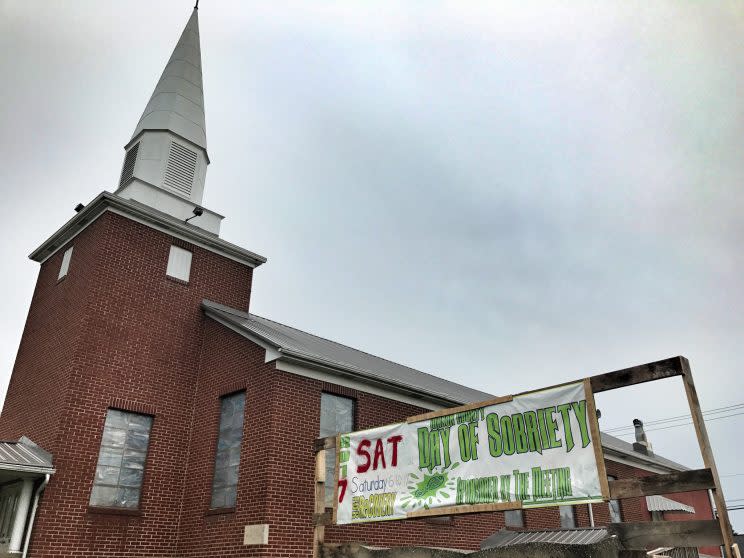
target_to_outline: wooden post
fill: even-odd
[[[601,435],[599,428],[595,401],[590,378],[584,379],[584,386],[586,401],[586,406],[591,435],[598,472],[601,493],[604,499],[608,500],[610,497],[609,485],[603,453]]]
[[[711,471],[715,485],[712,491],[717,510],[718,518],[723,540],[724,553],[727,558],[734,558],[733,537],[726,504],[713,454],[711,448],[700,405],[691,372],[689,361],[681,356],[682,364],[684,385],[697,437],[705,467]]]
[[[317,452],[315,458],[315,501],[314,512],[317,516],[322,515],[325,511],[325,481],[326,471],[325,466],[326,452],[324,449]],[[321,549],[324,539],[324,533],[325,525],[319,522],[314,522],[313,537],[313,558],[319,558]]]

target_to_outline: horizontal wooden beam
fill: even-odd
[[[610,497],[614,499],[618,499],[652,495],[659,495],[680,492],[688,492],[716,488],[711,469],[701,469],[642,477],[609,481]]]
[[[314,452],[317,453],[323,450],[331,449],[335,449],[336,445],[336,435],[332,435],[324,438],[319,438],[314,441]]]
[[[712,520],[694,520],[692,521],[657,521],[638,523],[615,523],[608,526],[608,532],[612,535],[617,535],[620,542],[626,550],[645,550],[649,548],[666,546],[683,547],[719,546],[723,541],[718,521]]]
[[[605,391],[642,383],[677,376],[683,374],[685,369],[683,361],[684,357],[677,356],[668,359],[662,360],[602,374],[590,377],[591,386],[594,393]]]
[[[514,396],[508,395],[468,404],[462,406],[451,408],[447,408],[436,411],[433,411],[409,417],[405,420],[408,424],[428,420],[435,418],[452,415],[484,407],[512,401]]]
[[[466,513],[474,513],[500,511],[505,511],[518,509],[522,509],[522,505],[521,501],[512,501],[514,502],[493,503],[466,505],[460,505],[437,508],[423,509],[409,512],[405,515],[409,519],[419,518],[424,517],[452,515]]]

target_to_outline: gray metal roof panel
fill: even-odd
[[[651,496],[646,496],[647,507],[649,511],[676,511],[694,514],[695,511],[694,507],[677,501],[667,497],[659,495],[653,495]]]
[[[257,336],[284,353],[297,355],[323,364],[352,370],[375,379],[401,384],[429,394],[448,399],[455,403],[468,403],[492,398],[491,394],[470,388],[394,362],[259,316],[243,312],[208,301],[203,302],[205,309],[215,313],[224,320],[244,330]]]
[[[613,450],[631,456],[637,460],[643,461],[666,468],[677,471],[683,471],[690,469],[685,466],[663,457],[656,454],[645,454],[638,452],[633,449],[633,444],[603,432],[601,434],[602,444],[605,449]]]
[[[29,468],[38,469],[42,472],[54,472],[54,467],[52,461],[52,456],[27,438],[23,437],[17,441],[0,441],[0,468],[7,469],[14,469],[16,468],[25,469]]]
[[[584,529],[571,529],[547,531],[509,531],[503,530],[498,532],[487,539],[482,545],[482,549],[505,547],[538,542],[580,545],[588,545],[603,541],[608,537],[608,531],[604,528],[586,528]]]

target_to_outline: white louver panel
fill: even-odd
[[[189,281],[192,258],[192,253],[189,251],[173,245],[170,248],[169,257],[167,266],[166,275],[188,282]]]
[[[127,182],[133,177],[134,169],[139,147],[139,142],[138,142],[128,150],[126,154],[120,179],[119,187],[123,186]]]
[[[170,150],[167,163],[164,180],[164,184],[178,193],[187,197],[190,196],[195,175],[197,158],[196,153],[177,143],[171,142]]]

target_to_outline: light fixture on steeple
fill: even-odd
[[[186,223],[192,219],[199,216],[203,215],[203,211],[204,211],[202,207],[196,206],[193,210],[193,215],[185,220]]]

